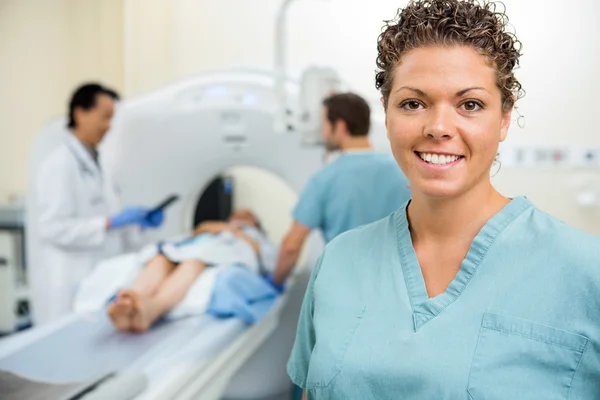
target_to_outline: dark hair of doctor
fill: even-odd
[[[353,93],[341,93],[331,95],[323,101],[323,105],[326,109],[327,114],[327,118],[332,125],[341,119],[346,125],[349,133],[352,137],[367,136],[370,129],[370,108],[367,102],[361,97]]]
[[[76,127],[75,114],[75,110],[79,108],[85,110],[89,110],[95,107],[97,103],[97,99],[99,95],[106,95],[115,100],[119,100],[119,96],[117,92],[113,90],[96,83],[87,83],[78,87],[73,94],[69,103],[69,115],[68,128],[72,129]]]

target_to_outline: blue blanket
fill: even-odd
[[[265,279],[255,273],[250,271],[243,267],[233,266],[221,271],[217,276],[211,299],[206,313],[217,317],[224,318],[236,317],[248,324],[253,324],[266,315],[277,299],[278,293]]]

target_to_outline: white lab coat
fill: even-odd
[[[88,151],[74,135],[69,134],[65,142],[56,149],[42,162],[37,170],[35,179],[36,215],[33,250],[34,256],[29,265],[30,296],[32,300],[32,312],[34,323],[39,325],[51,322],[71,312],[74,295],[79,284],[91,271],[95,264],[102,259],[123,253],[137,244],[140,240],[139,229],[131,227],[107,232],[106,219],[121,211],[122,206],[119,202],[119,190],[107,174],[103,174]]]

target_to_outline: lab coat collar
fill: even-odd
[[[101,177],[101,173],[98,164],[94,160],[89,150],[85,146],[73,133],[68,135],[67,144],[73,155],[77,158],[77,162],[81,164],[80,167],[85,169],[91,172],[94,176]]]

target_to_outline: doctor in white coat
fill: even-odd
[[[45,158],[36,171],[35,192],[37,210],[35,255],[29,270],[31,292],[33,324],[40,325],[51,322],[71,312],[73,298],[79,284],[99,260],[123,253],[138,243],[141,230],[160,226],[164,220],[162,211],[150,214],[149,209],[141,207],[130,207],[122,209],[119,200],[119,191],[109,175],[103,172],[98,161],[97,147],[110,127],[118,94],[97,84],[87,84],[78,88],[73,95],[69,105],[69,127],[71,132],[63,143]]]

